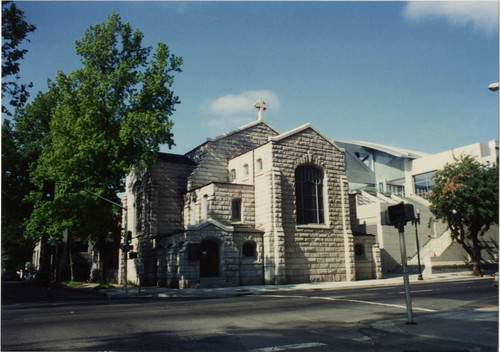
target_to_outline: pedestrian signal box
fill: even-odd
[[[387,210],[388,214],[388,225],[392,225],[396,226],[401,223],[404,225],[409,221],[415,220],[414,209],[413,204],[406,204],[402,202],[396,205],[389,206]]]

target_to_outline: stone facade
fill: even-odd
[[[356,266],[343,150],[308,124],[285,133],[280,134],[261,119],[207,142],[184,155],[161,154],[158,163],[146,170],[132,172],[127,178],[125,201],[128,209],[127,224],[133,235],[133,244],[138,258],[127,260],[128,279],[146,285],[156,285],[180,288],[317,282],[352,280],[356,279]]]

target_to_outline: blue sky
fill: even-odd
[[[162,151],[183,154],[205,141],[257,119],[257,112],[251,106],[261,96],[269,107],[264,120],[282,133],[308,122],[330,139],[367,141],[431,153],[498,138],[498,94],[487,89],[488,84],[499,81],[499,46],[498,2],[259,2],[150,2],[132,1],[86,2],[42,1],[17,3],[37,30],[29,35],[28,54],[21,64],[22,81],[32,81],[31,97],[46,89],[46,80],[55,78],[57,71],[69,72],[81,66],[73,45],[91,25],[104,22],[112,11],[144,34],[144,44],[155,46],[158,41],[166,43],[173,54],[184,57],[183,72],[176,75],[173,90],[182,102],[173,116],[175,146],[170,150],[163,146]]]

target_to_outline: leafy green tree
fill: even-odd
[[[82,182],[86,189],[115,202],[120,203],[117,193],[123,191],[124,177],[130,170],[132,165],[147,165],[155,160],[161,144],[173,145],[172,122],[170,118],[180,100],[172,93],[173,74],[181,71],[182,59],[170,54],[167,45],[159,42],[155,51],[151,56],[152,48],[142,46],[142,32],[134,31],[128,23],[122,23],[118,14],[111,14],[106,23],[90,26],[82,39],[76,42],[76,53],[81,56],[82,68],[67,74],[60,72],[50,88],[53,94],[58,96],[57,106],[51,111],[50,128],[50,142],[45,145],[32,175],[32,182],[39,187],[46,178],[68,182]],[[119,211],[108,203],[96,199],[84,192],[79,192],[63,184],[58,184],[54,202],[40,202],[40,192],[33,192],[31,198],[35,207],[28,224],[29,233],[40,239],[45,233],[56,241],[66,227],[75,233],[91,235],[97,244],[102,258],[106,257],[105,249],[110,237],[115,238],[119,235]],[[101,281],[105,281],[105,268],[102,264]]]
[[[461,245],[470,257],[473,264],[473,275],[481,275],[481,246],[480,239],[493,224],[498,224],[498,183],[498,163],[491,167],[485,166],[470,156],[462,156],[453,163],[448,163],[433,176],[435,182],[430,195],[430,209],[437,218],[447,223],[452,239]]]
[[[24,201],[24,197],[29,193],[32,188],[29,180],[26,166],[27,161],[20,152],[17,141],[14,135],[14,130],[10,121],[6,120],[2,126],[2,215],[1,219],[2,229],[2,269],[9,272],[21,270],[26,262],[30,261],[32,252],[33,244],[24,237],[24,228],[23,223],[26,216],[30,216],[31,206]]]
[[[3,268],[10,270],[20,270],[26,262],[31,260],[34,238],[27,236],[25,221],[31,214],[33,210],[33,202],[26,196],[36,189],[30,180],[30,172],[35,169],[42,150],[50,137],[50,122],[51,110],[56,106],[58,97],[51,89],[48,93],[39,93],[32,103],[25,107],[17,110],[12,120],[5,120],[2,126],[2,260]]]
[[[9,104],[14,107],[20,107],[25,104],[29,96],[27,88],[32,87],[32,84],[18,84],[19,77],[20,65],[19,60],[22,60],[28,49],[20,49],[20,46],[25,40],[29,42],[27,35],[35,30],[35,26],[26,22],[24,12],[18,9],[14,3],[10,1],[2,1],[2,100],[8,96],[10,97]],[[10,116],[13,115],[2,102],[2,112]],[[13,77],[10,79],[6,78]]]

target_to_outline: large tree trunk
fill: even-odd
[[[481,249],[477,234],[473,236],[472,237],[472,245],[473,243],[472,251],[473,271],[473,275],[476,276],[481,276]]]

